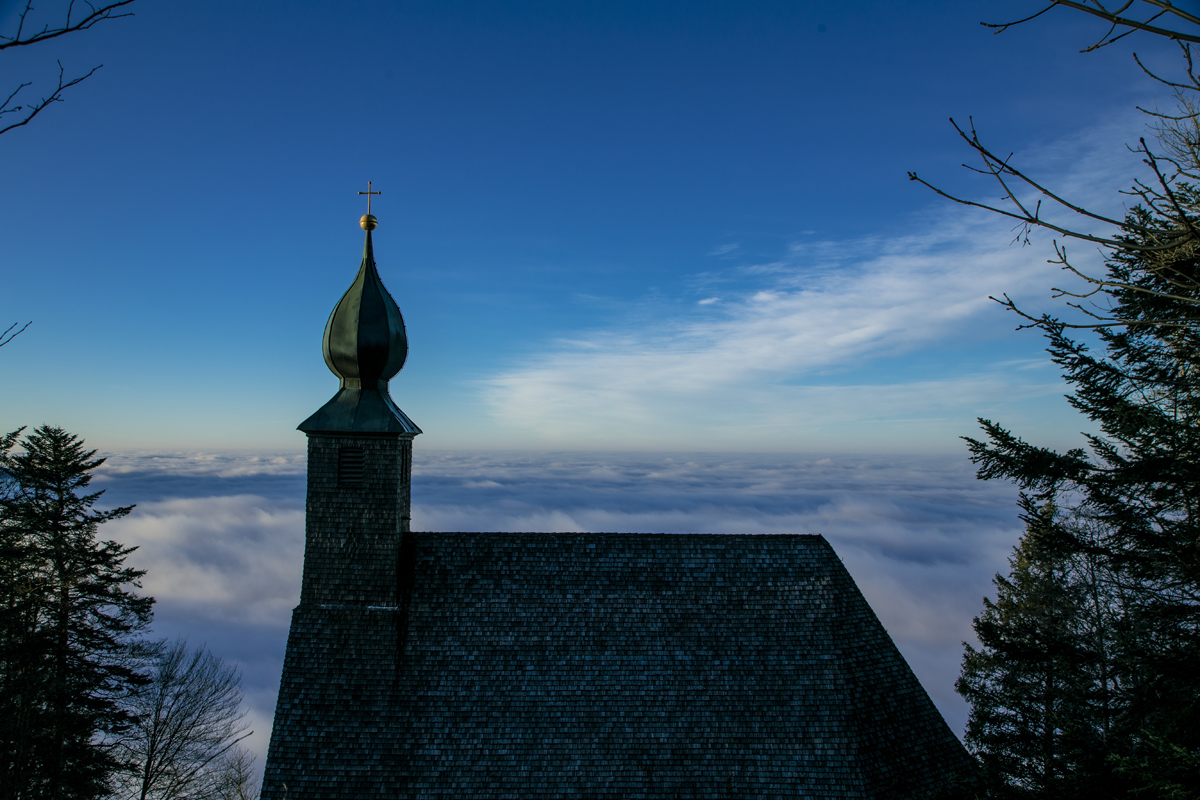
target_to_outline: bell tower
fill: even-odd
[[[385,758],[394,756],[400,740],[377,729],[393,704],[393,675],[400,666],[405,608],[406,543],[410,525],[412,442],[421,431],[388,396],[388,381],[400,371],[407,357],[407,337],[400,309],[379,278],[373,252],[372,232],[379,222],[370,212],[370,183],[367,213],[359,222],[366,233],[362,262],[353,282],[334,308],[325,327],[322,349],[327,366],[340,380],[340,388],[330,400],[297,427],[308,437],[305,551],[300,604],[294,608],[264,776],[263,800],[302,800],[325,797],[337,787],[369,794],[378,783],[379,762],[363,762],[361,754],[369,751]]]
[[[354,281],[333,309],[323,333],[323,352],[326,365],[341,380],[337,394],[298,427],[308,436],[305,563],[300,604],[397,606],[396,579],[401,536],[409,530],[412,442],[421,431],[388,396],[388,381],[400,371],[407,357],[407,338],[401,311],[380,280],[373,254],[372,232],[377,226],[377,219],[368,212],[359,223],[366,233],[362,263]]]

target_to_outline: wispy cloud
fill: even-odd
[[[1007,293],[1031,310],[1062,307],[1049,300],[1050,288],[1067,278],[1048,263],[1050,234],[1036,234],[1034,247],[1015,245],[1011,219],[944,205],[934,213],[910,218],[905,235],[865,234],[853,240],[820,240],[806,235],[773,257],[752,262],[734,245],[722,245],[709,253],[729,266],[700,272],[681,283],[678,297],[661,297],[638,304],[638,313],[608,327],[574,332],[546,344],[542,352],[504,369],[479,384],[492,415],[504,428],[527,435],[533,446],[680,447],[737,446],[736,436],[726,443],[721,430],[740,426],[742,448],[812,447],[811,431],[826,430],[817,447],[858,437],[850,408],[866,422],[883,418],[921,419],[922,434],[935,428],[950,448],[957,432],[945,423],[953,415],[956,425],[1017,396],[1050,397],[1053,372],[1035,377],[1007,367],[1012,354],[996,342],[1009,335],[1014,323],[988,297]],[[1120,218],[1123,198],[1118,192],[1138,174],[1137,158],[1124,147],[1142,131],[1144,120],[1135,114],[1061,140],[1045,143],[1017,156],[1029,171],[1076,202]],[[953,175],[948,188],[997,204],[996,184]],[[966,369],[938,365],[939,353],[963,349],[967,342],[977,347]],[[902,425],[879,431],[904,448],[921,441]],[[1099,257],[1092,247],[1071,247],[1081,265],[1099,272]],[[1093,223],[1043,205],[1042,215],[1088,229]],[[1032,209],[1038,198],[1023,197]]]
[[[743,447],[778,446],[781,435],[789,446],[804,445],[803,430],[830,422],[831,405],[841,420],[849,407],[866,416],[910,414],[924,406],[944,406],[951,396],[968,400],[1019,383],[1002,371],[895,383],[883,378],[864,392],[861,372],[838,391],[828,376],[877,362],[889,363],[901,355],[968,335],[977,318],[995,306],[987,297],[1005,291],[1024,297],[1047,287],[1046,265],[1030,249],[995,247],[995,220],[958,221],[939,224],[928,234],[896,238],[794,245],[784,260],[740,267],[743,276],[755,276],[758,286],[741,293],[703,299],[694,313],[677,313],[654,323],[592,331],[556,343],[545,352],[486,381],[484,391],[498,420],[529,432],[540,440],[614,445],[644,439],[657,446],[677,445],[731,425],[745,426]],[[1022,387],[1019,392],[1042,391],[1044,387]],[[839,395],[832,405],[820,398]]]

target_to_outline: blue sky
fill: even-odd
[[[380,190],[375,248],[381,274],[405,315],[412,350],[391,394],[425,432],[415,444],[414,525],[420,529],[825,532],[953,727],[961,732],[966,710],[951,689],[971,619],[1020,531],[1011,486],[975,482],[960,438],[988,415],[1041,443],[1071,447],[1086,424],[1071,412],[1038,340],[987,298],[1006,291],[1033,311],[1058,308],[1049,291],[1062,282],[1046,235],[1021,248],[1005,222],[952,205],[906,179],[908,169],[969,196],[993,201],[997,190],[959,167],[969,156],[946,120],[973,116],[985,139],[1067,195],[1115,214],[1140,165],[1125,147],[1146,130],[1137,106],[1171,101],[1134,67],[1132,48],[1163,70],[1176,65],[1169,45],[1135,37],[1097,53],[1079,55],[1103,30],[1062,9],[997,37],[978,25],[1036,11],[1037,2],[325,2],[137,2],[134,17],[3,58],[5,76],[43,92],[60,58],[68,75],[105,67],[28,127],[0,137],[0,321],[34,323],[0,354],[0,428],[58,423],[112,457],[101,482],[112,502],[140,504],[110,535],[138,546],[162,635],[187,635],[243,666],[261,754],[301,569],[304,437],[294,428],[337,389],[319,354],[324,321],[359,266],[366,181]],[[12,21],[12,1],[0,3],[0,24]],[[1081,265],[1098,258],[1079,246]]]
[[[294,426],[335,391],[318,351],[325,318],[358,267],[365,181],[381,189],[376,249],[383,277],[405,314],[413,347],[392,395],[424,429],[423,448],[961,451],[957,440],[981,413],[1064,442],[1077,429],[1033,333],[1022,334],[986,296],[1007,290],[1037,309],[1058,277],[1045,235],[1028,247],[1010,246],[1009,226],[950,205],[904,177],[907,169],[980,198],[997,194],[957,166],[968,156],[946,120],[973,115],[987,137],[1056,184],[1108,208],[1138,170],[1125,148],[1145,125],[1133,108],[1162,94],[1136,71],[1127,48],[1078,55],[1099,29],[1065,10],[996,37],[977,23],[1020,15],[1035,4],[987,2],[757,3],[148,2],[135,5],[136,16],[5,57],[6,73],[45,88],[58,57],[71,75],[103,62],[105,68],[31,125],[0,140],[3,318],[35,323],[3,356],[10,379],[0,389],[5,425],[59,423],[107,448],[302,448]],[[1160,41],[1140,41],[1151,61],[1174,63]]]

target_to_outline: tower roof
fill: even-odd
[[[362,263],[354,281],[334,308],[325,327],[322,349],[326,365],[342,382],[339,391],[329,402],[298,426],[305,433],[330,432],[396,434],[420,434],[420,430],[393,402],[388,393],[388,381],[398,373],[405,363],[408,350],[406,332],[400,309],[380,279],[373,255],[372,231],[376,226],[375,217],[368,215],[363,217],[361,224],[366,233]]]

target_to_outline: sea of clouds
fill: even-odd
[[[971,620],[1021,532],[1011,485],[977,481],[967,457],[656,453],[424,452],[418,445],[414,467],[414,529],[447,531],[557,531],[711,533],[820,533],[831,543],[954,731],[962,733],[967,709],[953,691],[964,640],[972,639]],[[248,742],[261,762],[266,750],[292,607],[298,602],[303,554],[305,461],[302,455],[216,455],[179,453],[111,455],[96,477],[105,505],[138,504],[130,516],[106,525],[102,535],[138,547],[130,562],[147,571],[143,589],[156,598],[155,635],[204,645],[242,670],[254,735]]]

